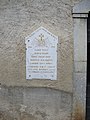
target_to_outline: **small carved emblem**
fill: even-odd
[[[45,39],[43,34],[40,34],[38,38],[38,45],[41,46],[45,46]]]

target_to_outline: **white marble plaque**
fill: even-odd
[[[30,36],[26,37],[25,44],[26,42],[26,79],[45,79],[56,80],[57,78],[57,49],[58,37],[54,35],[44,28],[42,27],[40,27],[40,28],[33,32]]]

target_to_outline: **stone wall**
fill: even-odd
[[[71,115],[72,111],[72,93],[73,83],[72,85],[73,77],[73,26],[72,9],[74,5],[80,1],[81,0],[0,0],[0,86],[1,84],[0,93],[0,119],[3,120],[59,120],[70,120]],[[29,35],[35,30],[40,27],[41,25],[54,34],[59,38],[58,43],[58,47],[57,76],[57,80],[53,81],[49,80],[26,80],[26,61],[25,38]]]
[[[73,86],[73,117],[74,119],[72,120],[86,120],[86,111],[87,113],[86,106],[86,98],[87,100],[88,101],[88,93],[86,97],[86,92],[90,89],[86,86],[88,85],[87,78],[88,78],[87,75],[87,40],[88,42],[87,38],[88,34],[87,31],[88,23],[87,25],[88,14],[90,10],[90,0],[85,0],[81,2],[75,6],[74,5],[73,11],[74,27],[74,68],[73,75],[74,79]],[[88,106],[88,102],[87,103],[87,108]],[[89,119],[88,117],[87,115],[87,119]],[[86,89],[87,87],[87,91]]]
[[[73,61],[73,27],[72,12],[72,8],[74,4],[78,1],[72,0],[74,1],[68,0],[24,0],[0,0],[0,69],[0,81],[2,85],[15,86],[33,86],[46,87],[50,87],[72,92],[72,81]],[[25,67],[26,63],[25,60],[25,38],[29,35],[40,26],[42,26],[46,28],[51,32],[59,37],[58,48],[58,52],[57,71],[57,79],[56,81],[44,80],[35,80],[27,81],[25,77],[26,76],[25,71]]]
[[[71,116],[72,110],[72,94],[70,94],[70,93],[57,90],[48,88],[38,88],[20,87],[10,87],[2,86],[0,92],[0,120],[69,120]]]

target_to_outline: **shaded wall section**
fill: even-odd
[[[20,87],[8,87],[4,86],[0,88],[0,119],[7,120],[41,120],[70,120],[72,111],[72,94],[71,94],[67,92],[57,90],[48,88],[38,88]]]

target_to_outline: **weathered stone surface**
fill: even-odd
[[[79,0],[62,0],[33,0],[12,0],[14,1],[8,0],[0,0],[0,80],[1,84],[10,86],[29,86],[50,87],[60,89],[66,91],[72,92],[72,83],[73,57],[73,25],[72,12],[72,8],[74,4],[79,2]],[[58,52],[58,62],[57,67],[58,65],[57,72],[58,70],[57,76],[58,76],[56,81],[40,80],[26,81],[25,67],[26,63],[25,62],[25,37],[29,35],[40,26],[42,26],[46,28],[54,34],[58,36],[59,37]]]
[[[77,61],[87,61],[87,34],[83,34],[86,33],[87,33],[87,26],[86,22],[87,24],[87,19],[75,19],[74,22],[74,60]]]
[[[77,62],[79,61],[75,61],[74,66],[74,72],[77,73],[85,73],[87,70],[87,63],[83,61],[84,62],[81,61]]]
[[[87,78],[86,72],[87,66],[86,67],[87,63],[87,20],[89,9],[88,9],[90,5],[89,6],[90,1],[89,0],[85,0],[79,4],[76,5],[73,9],[74,26],[74,71],[73,76],[74,74],[74,80],[73,85],[74,83],[73,92],[73,111],[74,117],[73,117],[74,119],[72,120],[78,120],[82,119],[80,120],[84,120],[86,119],[85,115],[86,117],[86,86],[87,82],[86,78]]]
[[[73,87],[72,82],[73,76],[72,78],[73,64],[73,27],[72,8],[75,4],[79,2],[81,0],[0,0],[0,86],[0,119],[3,120],[70,120],[71,118],[72,106],[72,96],[71,92]],[[34,80],[28,81],[24,78],[26,78],[25,69],[26,65],[25,56],[25,37],[29,35],[35,30],[40,27],[41,26],[42,26],[46,28],[51,32],[56,35],[59,39],[58,44],[58,49],[57,54],[58,52],[57,71],[57,80],[55,81],[41,80]],[[32,88],[34,87],[42,87],[40,88]],[[2,86],[5,85],[7,86]],[[8,86],[10,87],[5,87]],[[19,87],[14,87],[17,86]],[[54,89],[49,89],[52,88]]]
[[[72,94],[63,91],[47,88],[39,88],[15,87],[7,87],[3,86],[5,87],[1,87],[0,92],[0,120],[70,120],[72,111]]]

